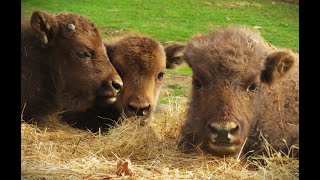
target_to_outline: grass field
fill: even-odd
[[[280,153],[271,154],[267,157],[258,157],[246,159],[224,158],[218,158],[207,156],[182,154],[175,149],[180,125],[184,119],[187,101],[190,91],[192,70],[184,64],[175,70],[167,70],[163,87],[159,100],[160,104],[165,104],[169,107],[165,113],[155,115],[152,127],[139,128],[134,124],[128,124],[118,127],[107,135],[103,134],[94,134],[88,131],[77,130],[56,122],[56,118],[45,128],[41,128],[28,124],[22,123],[22,159],[21,163],[23,179],[103,179],[120,178],[115,175],[116,163],[119,159],[129,158],[132,162],[134,173],[129,179],[299,179],[299,160],[293,159]],[[139,32],[158,39],[163,43],[184,42],[197,33],[207,32],[211,29],[217,27],[224,27],[231,24],[245,25],[258,28],[264,38],[278,48],[289,48],[299,53],[299,5],[277,1],[267,0],[202,0],[177,0],[173,1],[165,0],[80,0],[76,1],[62,0],[21,0],[21,7],[22,16],[27,17],[35,10],[44,10],[50,12],[59,12],[64,11],[77,13],[87,16],[95,22],[105,37],[120,35],[127,32]],[[264,159],[265,165],[259,164],[258,158]]]
[[[56,12],[65,11],[78,13],[89,17],[97,24],[100,29],[108,29],[112,31],[136,31],[147,34],[164,42],[184,41],[190,39],[195,33],[208,31],[214,27],[224,27],[230,24],[236,24],[261,27],[260,31],[265,39],[278,47],[286,47],[298,51],[299,49],[299,6],[295,4],[290,4],[277,1],[265,0],[248,0],[244,1],[238,0],[206,0],[202,1],[196,0],[177,0],[173,1],[167,0],[83,0],[74,1],[64,0],[21,0],[22,14],[29,14],[34,10],[39,9],[51,12]]]

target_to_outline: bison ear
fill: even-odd
[[[111,62],[112,63],[114,51],[115,51],[115,46],[111,45],[107,43],[104,43],[104,45],[106,49],[107,55]]]
[[[38,33],[40,40],[43,45],[47,45],[49,40],[50,41],[53,37],[54,33],[54,30],[56,27],[57,26],[56,21],[53,17],[43,12],[39,11],[34,11],[36,12],[33,12],[31,17],[31,21],[30,21],[32,29],[37,33]]]
[[[177,44],[172,44],[174,45],[169,45],[165,47],[166,57],[166,68],[169,69],[173,69],[179,65],[183,63],[183,58],[185,45]]]
[[[276,79],[280,79],[281,78],[289,72],[292,68],[296,61],[296,59],[292,52],[288,51],[278,51],[272,53],[268,55],[264,64],[264,70],[262,71],[261,78],[262,82],[266,83],[270,86]]]

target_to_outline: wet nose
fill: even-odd
[[[141,98],[134,98],[137,100],[131,101],[128,103],[128,108],[129,112],[133,115],[140,116],[144,116],[150,113],[151,109],[151,106],[149,102],[148,101]]]
[[[238,123],[232,122],[226,122],[224,123],[212,123],[208,125],[208,127],[210,131],[215,139],[215,142],[220,143],[230,143],[231,137],[236,135],[236,134],[239,130],[239,125],[236,124]]]
[[[119,94],[123,86],[123,83],[118,81],[119,80],[115,80],[111,82],[111,86],[113,87],[117,94]]]
[[[102,83],[102,89],[100,95],[110,97],[117,96],[119,94],[123,87],[123,83],[121,79],[120,78],[114,77],[115,78],[110,78]]]

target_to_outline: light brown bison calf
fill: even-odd
[[[105,103],[113,103],[122,86],[122,81],[108,59],[102,39],[95,24],[87,18],[76,14],[69,13],[49,14],[44,12],[34,11],[29,22],[22,22],[21,37],[21,107],[24,107],[23,114],[25,120],[32,118],[40,119],[44,116],[58,111],[67,110],[83,111],[92,106],[96,98],[104,99]]]
[[[125,115],[126,117],[141,116],[150,117],[157,103],[162,83],[163,83],[164,72],[166,68],[166,55],[163,47],[158,41],[148,37],[140,35],[136,35],[134,36],[127,36],[115,41],[105,41],[108,55],[113,65],[123,80],[124,84],[123,90],[116,102],[114,103],[114,107],[118,113]]]
[[[268,45],[258,32],[244,27],[231,26],[224,29],[214,31],[208,34],[196,36],[185,46],[183,58],[193,70],[193,87],[187,119],[181,128],[181,139],[178,145],[181,150],[187,152],[198,150],[219,156],[230,155],[238,155],[243,147],[242,153],[245,154],[253,149],[255,152],[263,150],[265,142],[264,138],[277,150],[288,152],[288,147],[299,143],[298,89],[299,91],[298,68],[295,55],[290,50],[275,50]]]
[[[163,82],[164,75],[164,71],[166,68],[166,54],[163,46],[156,39],[141,35],[127,35],[123,37],[114,39],[105,39],[105,45],[109,58],[115,68],[123,80],[123,89],[120,94],[115,103],[111,105],[105,105],[102,100],[97,99],[94,109],[93,107],[85,113],[65,113],[63,118],[68,122],[71,122],[76,127],[83,127],[91,129],[93,131],[97,131],[99,127],[106,127],[111,125],[121,117],[128,118],[134,116],[139,116],[143,120],[149,120],[152,115],[156,105]]]

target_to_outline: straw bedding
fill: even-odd
[[[86,131],[72,128],[65,124],[59,121],[59,116],[53,116],[47,118],[46,125],[39,126],[25,123],[23,119],[21,125],[22,144],[21,159],[22,179],[86,179],[90,180],[111,179],[299,179],[299,161],[279,152],[272,151],[272,147],[267,147],[271,150],[269,156],[252,156],[247,158],[239,157],[229,158],[231,157],[219,158],[199,153],[189,154],[183,154],[177,150],[177,143],[180,126],[185,116],[186,102],[172,101],[166,113],[156,114],[150,123],[144,126],[139,126],[139,120],[134,118],[128,119],[121,124],[111,129],[106,133]],[[130,173],[126,173],[129,169]],[[123,166],[120,165],[125,162]]]

